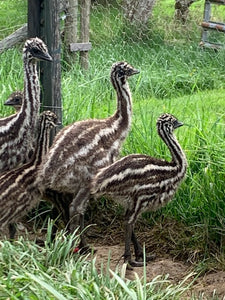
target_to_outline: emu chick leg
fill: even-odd
[[[128,268],[131,269],[133,268],[131,267],[139,267],[143,266],[143,262],[141,262],[135,261],[131,259],[131,248],[130,250],[132,237],[133,229],[133,224],[129,224],[127,220],[125,228],[125,244],[124,261],[126,263],[128,263]]]
[[[134,246],[135,256],[137,262],[143,262],[144,260],[143,247],[142,247],[137,239],[136,235],[135,234],[133,229],[131,239]],[[150,254],[145,256],[147,257],[145,258],[146,262],[148,262],[154,260],[156,256],[155,254]]]
[[[70,216],[70,220],[69,229],[71,233],[79,226],[80,234],[80,239],[81,239],[80,243],[79,248],[83,248],[81,252],[87,252],[89,248],[86,241],[84,233],[84,213],[89,202],[90,195],[89,190],[84,188],[80,188],[79,192],[77,194],[70,205],[70,209],[69,212]]]

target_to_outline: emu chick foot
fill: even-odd
[[[134,260],[131,260],[127,261],[127,269],[129,270],[133,270],[133,268],[139,267],[143,267],[144,266],[144,262],[139,262]]]
[[[152,261],[156,259],[156,254],[147,254],[145,258],[145,261],[148,262]],[[144,262],[143,253],[139,255],[136,255],[136,262]]]

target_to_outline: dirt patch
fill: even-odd
[[[148,283],[157,276],[165,276],[170,283],[176,285],[188,278],[183,285],[187,285],[193,282],[189,290],[182,299],[190,299],[193,295],[198,299],[206,300],[211,299],[221,299],[225,300],[225,274],[223,264],[218,265],[218,270],[207,272],[203,275],[199,275],[199,272],[196,272],[196,267],[200,262],[204,260],[204,244],[196,241],[200,241],[201,233],[198,228],[188,228],[185,224],[172,220],[162,218],[157,222],[150,226],[141,218],[136,225],[136,232],[138,239],[141,244],[145,244],[146,253],[155,253],[157,258],[153,261],[148,263],[146,267],[146,276]],[[102,266],[107,267],[110,257],[110,268],[114,271],[122,268],[123,262],[122,256],[124,252],[124,240],[123,217],[118,221],[113,221],[107,224],[107,219],[104,219],[105,223],[99,224],[90,228],[88,231],[90,245],[92,245],[97,251],[95,255],[96,259],[96,264],[99,269]],[[127,270],[125,275],[129,279],[135,279],[135,271],[140,279],[143,277],[143,272],[144,268],[135,268],[133,271]],[[212,253],[216,256],[216,252],[215,248],[209,247]]]
[[[213,295],[215,298],[213,299],[225,299],[225,272],[221,271],[216,272],[212,272],[199,277],[200,278],[195,279],[196,273],[189,277],[186,283],[187,284],[194,280],[189,292],[185,295],[183,299],[188,299],[194,295],[200,299],[212,299]],[[148,282],[157,276],[166,276],[169,281],[173,284],[177,284],[183,281],[189,274],[193,272],[193,267],[189,264],[182,261],[175,260],[169,256],[165,258],[160,256],[153,261],[148,263],[146,267],[146,277]],[[105,268],[109,265],[110,269],[114,271],[117,270],[121,270],[123,263],[122,255],[124,250],[123,244],[113,245],[114,246],[95,245],[94,249],[97,250],[94,256],[96,257],[96,264],[97,268]],[[143,270],[145,269],[140,267],[133,270],[126,270],[126,277],[131,280],[135,279],[135,271],[139,278],[143,278]]]
[[[196,261],[200,262],[202,258],[202,250],[200,245],[195,248],[187,246],[192,234],[185,226],[182,229],[182,224],[167,220],[164,224],[162,220],[157,224],[151,228],[141,221],[136,225],[136,232],[139,240],[142,244],[145,243],[146,253],[155,253],[157,258],[153,261],[148,263],[146,267],[146,276],[148,283],[157,276],[165,276],[172,284],[176,285],[180,283],[191,274],[186,284],[194,281],[188,293],[182,299],[190,299],[194,294],[197,299],[205,300],[212,299],[221,299],[225,300],[225,272],[221,270],[207,272],[203,275],[198,277],[195,271]],[[100,268],[106,269],[109,265],[110,269],[114,271],[122,269],[123,261],[124,244],[123,240],[124,234],[122,222],[112,222],[108,225],[106,221],[104,225],[92,226],[87,230],[88,242],[97,251],[94,255],[96,259],[96,266],[100,271]],[[45,239],[42,231],[34,235],[33,225],[24,221],[18,225],[18,235],[28,235],[31,240],[38,239]],[[144,268],[140,267],[133,270],[126,270],[126,277],[131,280],[135,279],[135,273],[142,279]]]
[[[189,270],[189,266],[177,261],[173,261],[172,259],[159,257],[153,261],[148,263],[146,267],[146,272],[147,280],[150,281],[154,278],[159,275],[169,275],[168,279],[170,279],[172,283],[177,283],[188,274]],[[101,265],[107,266],[108,261],[110,257],[110,263],[109,268],[115,271],[117,267],[119,270],[122,268],[123,262],[122,256],[124,250],[122,245],[116,245],[114,246],[99,246],[95,247],[96,252],[95,257],[96,257],[97,267]],[[126,273],[127,278],[133,280],[135,279],[135,271],[138,275],[141,279],[144,275],[143,273],[144,269],[143,267],[139,267],[132,270],[127,270]]]

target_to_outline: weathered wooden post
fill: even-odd
[[[59,122],[62,123],[61,93],[61,76],[60,53],[60,39],[59,4],[59,0],[28,0],[28,37],[34,37],[38,36],[45,42],[48,47],[49,52],[53,58],[53,63],[41,62],[40,65],[40,75],[41,87],[42,91],[41,94],[42,110],[50,110],[56,113],[58,117]],[[51,139],[53,139],[55,134],[54,132]]]
[[[81,15],[80,38],[82,43],[89,43],[89,35],[90,17],[90,9],[91,1],[89,0],[84,0],[82,1],[81,2]],[[88,51],[84,51],[86,50],[80,52],[80,56],[81,66],[83,69],[88,69]]]
[[[43,110],[49,109],[54,112],[55,112],[58,117],[59,122],[62,123],[62,118],[61,95],[61,67],[60,58],[61,54],[60,43],[60,31],[59,8],[59,0],[43,0],[43,8],[41,11],[41,24],[43,21],[43,25],[41,27],[41,38],[45,41],[48,46],[49,51],[53,59],[52,63],[45,62],[41,62],[41,80],[43,91]]]
[[[40,31],[41,23],[40,25],[41,8],[43,0],[29,0],[28,3],[28,38],[36,37],[40,37]]]
[[[70,45],[70,44],[78,41],[78,0],[68,0],[68,4],[66,8],[66,15],[64,33],[65,56],[65,57],[68,63],[72,63],[76,61],[77,59],[77,53],[73,52],[71,52]]]
[[[51,55],[53,59],[53,63],[40,62],[40,78],[42,91],[41,94],[42,110],[50,110],[56,113],[58,120],[62,125],[61,89],[61,76],[60,53],[60,33],[59,10],[60,5],[59,0],[28,0],[28,36],[33,37],[37,36],[41,38],[46,44]],[[53,201],[60,202],[62,195],[55,193],[51,195]],[[52,133],[50,142],[52,143],[54,137],[58,130],[60,130],[62,126],[57,126],[56,130]],[[53,229],[53,235],[55,234],[56,226]]]
[[[76,33],[74,37],[71,36],[70,40],[66,41],[73,56],[73,52],[80,52],[80,59],[81,67],[84,69],[88,69],[88,51],[91,50],[91,44],[89,40],[90,14],[91,0],[81,0],[80,3],[80,27],[78,23],[76,27],[80,28],[80,34],[78,34],[78,29],[70,28],[67,26],[64,31],[71,30],[75,30]],[[71,18],[71,16],[77,23],[78,5],[78,0],[71,0],[70,5],[68,9],[68,17]],[[76,26],[76,24],[74,20],[73,24],[69,22],[68,23],[72,26]],[[70,6],[73,5],[73,8]]]

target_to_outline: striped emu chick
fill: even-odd
[[[24,96],[22,91],[16,91],[12,93],[11,93],[9,97],[5,102],[4,105],[8,106],[12,106],[15,109],[16,113],[20,111],[22,104],[23,100],[23,96]]]
[[[5,228],[8,224],[9,228],[10,238],[13,239],[15,232],[13,224],[20,218],[24,216],[27,212],[35,206],[41,198],[40,194],[36,186],[37,168],[41,163],[49,148],[49,141],[50,129],[56,126],[57,118],[53,112],[45,111],[40,114],[39,120],[37,144],[36,148],[31,160],[27,163],[19,167],[1,174],[0,177],[0,229]]]
[[[4,105],[8,106],[12,106],[16,111],[17,113],[20,109],[22,104],[23,98],[23,92],[21,91],[14,91],[5,102]],[[56,202],[57,198],[54,193],[52,195],[51,191],[48,192],[51,192],[46,195],[43,195],[43,199],[49,201],[54,204],[52,211],[52,218],[55,219],[58,217],[58,213],[62,211],[62,203],[59,201]],[[66,225],[66,223],[68,218],[66,214],[65,216],[63,213],[62,218]],[[52,231],[56,231],[57,227],[55,226],[54,226]],[[14,230],[14,227],[12,227],[12,230]],[[53,232],[53,236],[55,233],[56,232]],[[35,148],[35,143],[34,146]],[[54,198],[54,202],[53,200]]]
[[[34,38],[26,41],[23,50],[24,80],[24,92],[22,105],[20,110],[18,113],[5,118],[0,119],[0,173],[14,168],[28,161],[33,150],[33,146],[37,137],[37,126],[40,103],[40,88],[37,70],[37,61],[42,60],[51,61],[52,59],[48,52],[46,45],[38,38]]]
[[[139,266],[143,265],[143,251],[141,246],[137,240],[134,231],[134,225],[139,215],[143,212],[149,210],[156,210],[165,205],[171,200],[179,185],[185,176],[187,167],[187,161],[184,153],[176,138],[173,133],[174,129],[184,125],[172,115],[168,114],[162,114],[157,121],[157,126],[158,134],[168,147],[172,157],[172,161],[167,161],[151,157],[147,155],[135,154],[127,156],[117,161],[111,165],[100,170],[93,180],[92,187],[92,193],[95,198],[104,195],[123,205],[126,211],[125,218],[125,249],[124,256],[125,262],[128,262],[129,266]],[[135,261],[131,259],[131,242],[133,242],[135,254]]]
[[[126,137],[130,128],[132,111],[132,102],[131,95],[127,81],[128,76],[140,73],[126,62],[118,62],[112,65],[111,72],[111,82],[117,94],[117,110],[113,115],[105,119],[93,119],[76,122],[62,129],[57,135],[44,162],[40,167],[39,178],[40,182],[39,187],[43,194],[48,189],[63,193],[67,193],[71,195],[71,199],[70,203],[63,203],[65,209],[69,210],[69,231],[73,232],[75,228],[80,224],[81,233],[84,227],[84,215],[90,196],[91,179],[97,173],[98,169],[108,165],[114,161],[118,155],[122,143]],[[86,247],[86,242],[82,233],[80,247]]]

